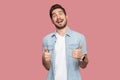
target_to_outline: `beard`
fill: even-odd
[[[55,24],[54,24],[57,29],[62,29],[66,27],[67,23],[67,20],[63,26],[59,26]]]

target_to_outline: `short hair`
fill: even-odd
[[[65,15],[66,15],[66,12],[64,8],[59,4],[53,4],[55,5],[51,6],[49,14],[51,19],[52,17],[52,11],[58,8],[62,9]]]

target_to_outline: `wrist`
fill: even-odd
[[[84,55],[80,58],[79,62],[80,60],[81,62],[84,61],[85,57],[85,55]]]

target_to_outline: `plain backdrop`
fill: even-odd
[[[85,35],[87,42],[87,46],[89,61],[89,63],[86,69],[81,69],[83,80],[120,80],[120,75],[119,77],[120,71],[120,58],[119,60],[120,52],[120,28],[119,30],[120,24],[120,1],[118,0],[0,0],[0,80],[45,80],[47,75],[47,71],[42,65],[41,58],[41,54],[42,40],[45,35],[53,31],[55,31],[55,27],[54,26],[51,22],[49,15],[49,10],[51,6],[52,5],[56,3],[60,4],[65,7],[67,13],[68,19],[68,26],[72,29],[81,33]]]

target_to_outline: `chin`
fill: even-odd
[[[56,28],[58,29],[62,29],[66,27],[66,25],[60,26],[55,25]]]
[[[58,29],[62,29],[66,27],[67,23],[68,22],[61,24],[63,25],[55,24],[54,22],[55,27]]]

